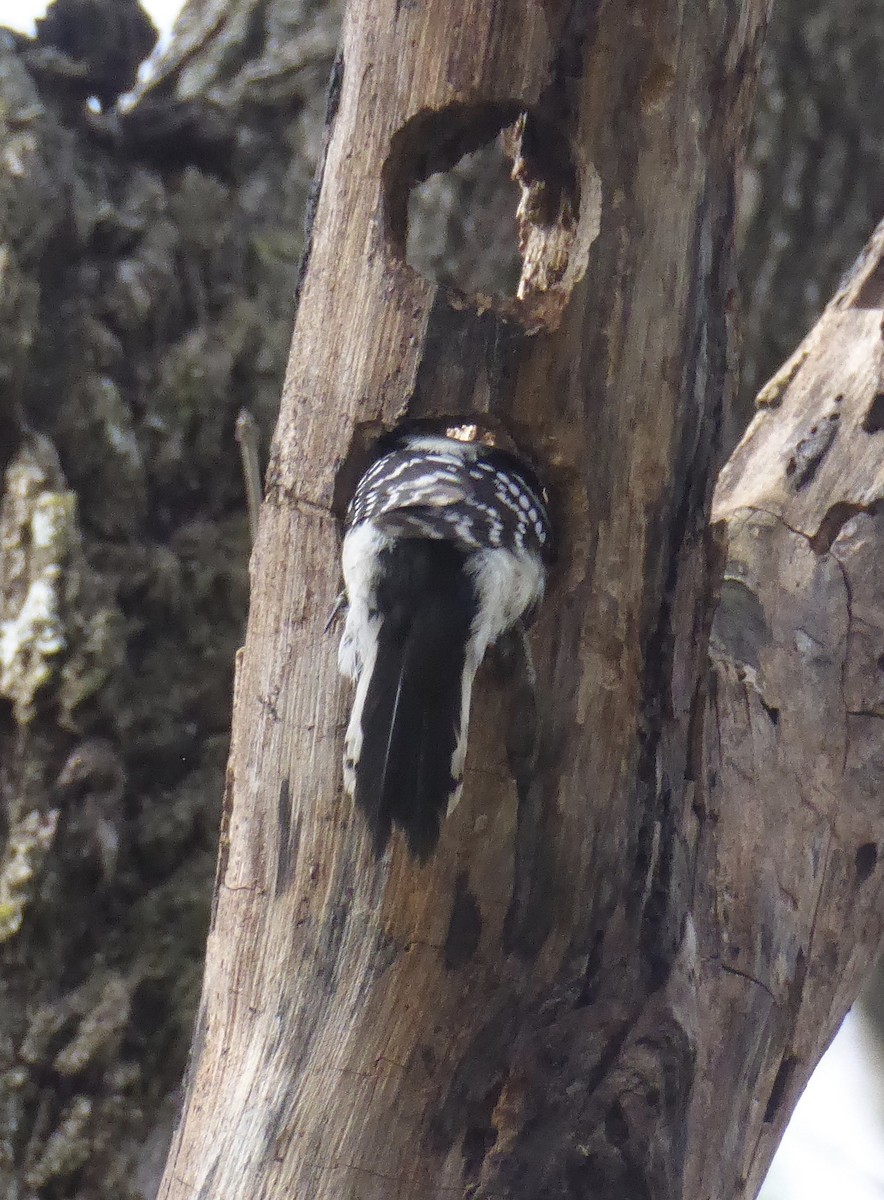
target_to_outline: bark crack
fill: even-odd
[[[718,967],[723,972],[743,979],[755,985],[765,992],[774,1004],[778,1003],[771,987],[751,973],[726,964],[719,959],[716,955],[710,961],[714,962]]]

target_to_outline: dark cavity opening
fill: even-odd
[[[815,552],[819,554],[828,553],[836,539],[840,534],[845,525],[854,517],[864,513],[875,516],[881,508],[879,504],[862,505],[852,502],[842,501],[833,505],[827,512],[817,532],[811,540],[811,545]]]
[[[448,171],[437,173],[413,187],[408,197],[406,259],[409,266],[441,285],[468,293],[515,296],[522,271],[517,213],[521,192],[512,175],[513,164],[504,147],[505,134],[501,133],[475,151],[465,155]]]
[[[870,842],[859,846],[855,855],[855,864],[858,881],[862,883],[870,876],[877,863],[878,849],[876,843]]]
[[[878,392],[875,396],[863,420],[862,427],[865,432],[872,434],[884,431],[884,392]]]
[[[797,1060],[792,1056],[786,1056],[782,1060],[774,1080],[764,1115],[764,1123],[769,1124],[774,1120],[784,1100]]]
[[[466,296],[498,301],[502,312],[527,320],[527,306],[541,310],[533,315],[546,324],[561,309],[562,300],[553,306],[549,297],[566,295],[585,269],[590,238],[578,238],[581,192],[580,179],[568,138],[553,124],[515,102],[476,105],[454,104],[440,110],[425,110],[413,116],[393,137],[383,176],[386,232],[393,254],[430,280]],[[544,297],[550,312],[543,312]]]
[[[878,262],[873,270],[861,287],[853,303],[853,308],[866,309],[878,309],[884,307],[884,260]]]

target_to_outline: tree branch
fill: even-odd
[[[697,1110],[705,1117],[720,1111],[720,1079],[741,1064],[745,1091],[729,1115],[730,1137],[738,1136],[741,1171],[731,1183],[719,1173],[723,1156],[710,1135],[708,1160],[699,1170],[711,1192],[728,1196],[744,1176],[743,1195],[752,1196],[760,1185],[789,1114],[878,952],[881,938],[881,786],[884,779],[884,456],[880,417],[884,354],[884,224],[880,225],[854,270],[790,361],[761,394],[764,404],[720,477],[712,516],[727,553],[711,642],[712,671],[706,737],[706,773],[696,872],[704,887],[695,909],[703,962],[701,997],[727,1035],[718,1045],[708,1040]],[[761,988],[735,985],[722,971],[757,980]]]

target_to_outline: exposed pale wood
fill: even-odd
[[[875,643],[849,616],[839,556],[772,516],[732,514],[726,475],[716,516],[730,556],[708,674],[705,648],[724,558],[707,533],[708,508],[729,373],[730,244],[735,172],[767,5],[598,5],[444,2],[415,5],[354,2],[345,27],[340,88],[253,568],[252,610],[237,699],[217,897],[187,1099],[161,1196],[360,1198],[648,1196],[697,1199],[751,1195],[797,1087],[853,993],[870,945],[880,936],[873,777],[875,739],[843,732],[842,647]],[[322,627],[338,585],[336,514],[368,434],[404,414],[476,410],[500,420],[535,452],[554,482],[565,552],[534,636],[544,722],[540,773],[514,787],[505,758],[501,692],[487,676],[475,703],[466,794],[428,868],[418,869],[400,846],[378,864],[340,786],[340,740],[348,700]],[[445,295],[403,265],[402,203],[423,155],[440,166],[526,108],[566,139],[583,200],[566,272],[540,273],[555,288],[505,305]],[[792,393],[818,361],[814,348],[770,418],[764,441],[777,441]],[[855,569],[864,620],[874,611],[872,565]],[[739,478],[752,479],[755,428],[733,462]],[[584,263],[596,223],[596,179],[601,181],[600,236]],[[805,444],[790,478],[804,475],[815,450]],[[750,677],[744,658],[774,648]],[[859,401],[844,391],[842,425]],[[849,787],[869,795],[842,810]],[[878,721],[865,699],[855,720]],[[873,327],[851,326],[865,347]]]

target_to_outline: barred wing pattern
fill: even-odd
[[[541,488],[517,458],[501,450],[455,443],[456,449],[409,446],[391,451],[377,460],[363,475],[346,515],[348,528],[372,519],[377,527],[400,537],[430,537],[450,540],[466,551],[497,548],[538,553],[546,562],[552,557],[552,531]]]

